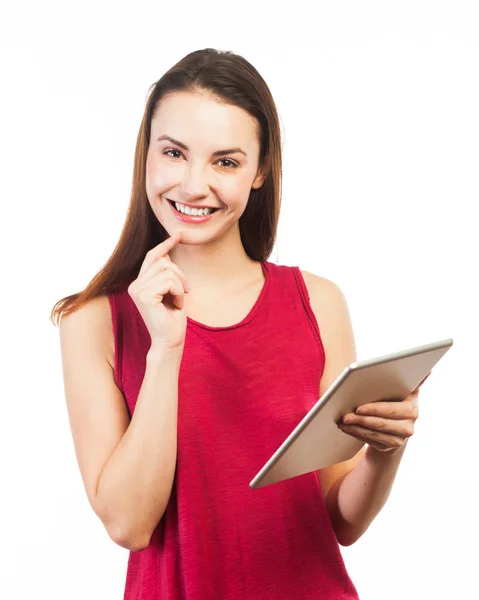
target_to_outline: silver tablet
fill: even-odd
[[[251,488],[257,488],[317,470],[324,467],[351,459],[364,444],[338,429],[337,424],[346,413],[353,412],[359,405],[382,400],[404,400],[428,374],[433,367],[452,346],[453,339],[444,340],[371,359],[352,363],[344,370],[256,475],[249,484]]]

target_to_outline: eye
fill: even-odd
[[[178,152],[180,154],[182,153],[178,150],[174,149],[167,149],[161,154],[165,154],[164,155],[169,153],[170,152]]]
[[[227,158],[223,158],[218,160],[218,162],[226,162],[230,165],[225,167],[229,169],[235,168],[239,166],[237,162],[231,159]],[[173,158],[177,158],[177,156],[171,156],[172,155],[167,153],[170,153],[175,152],[181,155],[182,155],[182,152],[176,149],[166,149],[161,153],[172,157]]]
[[[219,161],[225,161],[229,163],[230,163],[231,166],[226,168],[236,168],[238,165],[238,163],[235,163],[237,162],[230,159],[226,158],[224,159],[219,159]]]

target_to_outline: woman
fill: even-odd
[[[346,300],[335,283],[297,268],[267,262],[274,244],[279,214],[281,187],[281,145],[278,115],[268,85],[250,63],[234,53],[206,49],[188,54],[156,83],[148,99],[137,142],[131,205],[120,240],[111,258],[83,292],[66,298],[56,304],[52,315],[62,315],[60,330],[65,391],[77,458],[89,501],[113,540],[130,551],[124,598],[201,600],[359,598],[344,565],[338,545],[351,545],[364,533],[386,501],[417,415],[418,388],[405,401],[369,404],[343,418],[342,430],[367,444],[352,460],[253,491],[247,483],[347,365],[357,359]]]

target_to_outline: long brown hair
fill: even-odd
[[[145,182],[146,159],[150,140],[151,121],[165,95],[179,91],[206,91],[211,93],[220,101],[240,107],[256,119],[259,130],[260,142],[259,167],[266,168],[266,178],[260,188],[251,190],[246,208],[239,221],[241,239],[245,250],[249,257],[258,261],[266,260],[271,254],[276,238],[281,200],[282,172],[282,155],[281,136],[278,113],[271,93],[265,81],[254,67],[244,58],[232,52],[208,48],[191,52],[171,68],[151,87],[137,138],[134,162],[132,191],[126,219],[118,242],[110,258],[83,291],[63,298],[56,303],[51,313],[53,323],[58,324],[60,317],[76,310],[90,299],[116,291],[131,283],[137,277],[146,253],[169,236],[155,216],[147,198]]]

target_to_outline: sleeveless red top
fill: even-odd
[[[254,490],[248,483],[317,400],[325,356],[317,322],[311,308],[305,283],[298,267],[281,266],[266,261],[261,263],[265,277],[263,288],[253,308],[240,323],[227,327],[211,327],[188,318],[184,351],[179,375],[177,468],[170,500],[147,548],[129,555],[124,600],[358,600],[357,592],[347,573],[335,535],[326,510],[316,472]],[[125,398],[131,416],[144,376],[146,355],[151,343],[147,328],[127,290],[109,294],[115,338],[115,379]]]

